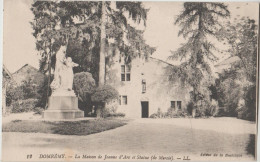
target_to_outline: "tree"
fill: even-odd
[[[218,99],[221,104],[226,107],[228,112],[231,112],[240,118],[251,120],[256,120],[256,90],[257,56],[257,25],[255,24],[255,20],[248,18],[244,17],[240,19],[235,19],[234,23],[228,22],[225,25],[218,33],[219,36],[226,41],[229,46],[227,52],[233,57],[237,57],[240,59],[232,64],[230,69],[223,72],[219,75],[219,79],[215,80],[217,81],[216,87],[218,96],[222,96],[218,98]],[[241,100],[242,104],[238,105]]]
[[[132,59],[139,55],[145,56],[146,57],[150,55],[155,49],[146,44],[143,38],[143,31],[136,30],[135,28],[130,25],[129,21],[132,20],[137,23],[143,22],[145,26],[146,24],[147,13],[149,11],[143,7],[141,2],[115,2],[116,6],[112,8],[112,2],[106,2],[102,1],[101,4],[101,11],[100,34],[100,47],[99,78],[99,85],[101,86],[105,84],[106,64],[110,64],[106,60],[108,54],[110,53],[105,53],[105,49],[109,46],[118,48],[122,57],[124,58],[126,63],[130,63]],[[113,43],[109,42],[108,39],[112,39]],[[125,16],[128,14],[128,18]],[[127,40],[124,39],[126,36]]]
[[[100,57],[99,68],[99,86],[103,86],[105,82],[105,70],[106,72],[105,65],[105,45],[106,41],[105,24],[105,17],[106,17],[105,13],[106,11],[105,7],[105,3],[106,2],[102,1],[101,14],[102,15],[101,18],[101,22],[100,33],[101,31],[100,38],[100,52],[99,59]]]
[[[248,81],[254,83],[256,82],[257,54],[257,25],[255,24],[255,20],[248,18],[242,17],[244,18],[239,19],[235,19],[234,23],[228,22],[227,22],[223,28],[218,32],[218,35],[227,42],[228,46],[229,44],[229,49],[226,51],[232,56],[236,56],[240,58],[240,61],[234,65],[234,67],[236,71],[241,70],[243,71],[241,71]]]
[[[184,5],[184,9],[180,15],[179,14],[174,24],[179,24],[181,28],[178,35],[188,39],[186,43],[181,46],[177,51],[172,51],[172,56],[169,57],[169,59],[181,59],[186,58],[187,60],[180,65],[179,68],[174,70],[173,72],[177,72],[177,76],[181,78],[184,82],[190,85],[193,89],[190,94],[192,103],[194,107],[193,112],[193,116],[195,116],[195,110],[200,108],[199,103],[202,107],[202,102],[208,102],[207,99],[209,99],[209,91],[205,85],[211,78],[211,69],[208,60],[212,61],[216,61],[217,57],[212,53],[216,48],[213,43],[209,42],[209,37],[216,37],[216,32],[222,27],[218,19],[219,18],[227,18],[230,14],[227,8],[227,6],[222,3],[207,3],[203,2],[199,3],[195,2],[185,2]],[[176,76],[176,74],[172,74]]]
[[[61,45],[67,43],[69,38],[73,38],[78,37],[77,32],[82,31],[74,26],[71,27],[70,24],[72,21],[72,17],[82,13],[82,10],[76,10],[77,6],[80,2],[77,3],[73,6],[69,7],[66,2],[62,2],[58,3],[51,1],[37,1],[33,3],[31,9],[34,15],[34,20],[31,24],[34,31],[33,35],[36,39],[36,48],[40,53],[41,57],[40,64],[40,70],[45,73],[48,71],[48,79],[47,96],[49,96],[49,90],[51,79],[51,70],[55,65],[55,55]],[[71,9],[69,12],[66,12],[66,7]]]
[[[144,9],[141,2],[100,2],[79,1],[75,2],[60,1],[56,2],[46,1],[36,1],[32,6],[32,10],[34,14],[34,22],[32,22],[35,36],[37,40],[36,44],[38,49],[41,53],[42,57],[40,64],[40,69],[45,71],[51,67],[54,68],[55,59],[55,55],[58,49],[61,44],[67,43],[70,48],[76,45],[69,46],[71,40],[72,41],[80,46],[80,44],[84,46],[84,52],[76,53],[68,48],[67,54],[74,60],[74,58],[81,58],[81,60],[86,60],[86,58],[91,58],[89,62],[80,61],[80,67],[76,71],[78,72],[85,71],[89,68],[95,68],[89,70],[93,72],[97,71],[97,67],[99,67],[99,71],[100,75],[93,74],[95,80],[99,81],[99,77],[104,83],[105,68],[107,55],[109,54],[104,52],[107,47],[112,46],[117,47],[128,64],[132,59],[140,55],[146,57],[152,53],[155,49],[146,44],[143,38],[143,31],[137,30],[130,25],[129,21],[133,21],[137,23],[143,22],[145,23],[148,10]],[[90,66],[86,67],[85,63],[98,64],[98,66]],[[109,43],[108,39],[115,40]],[[111,5],[114,3],[115,6]]]

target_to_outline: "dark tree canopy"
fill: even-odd
[[[169,59],[178,59],[183,60],[184,58],[188,61],[183,62],[177,69],[168,69],[172,74],[171,80],[178,77],[186,84],[190,85],[193,89],[191,92],[191,99],[194,104],[195,108],[198,101],[206,99],[209,95],[205,89],[205,85],[211,77],[211,69],[208,60],[212,61],[216,61],[217,57],[213,53],[216,49],[213,43],[211,43],[209,37],[216,37],[216,33],[221,27],[219,20],[219,18],[227,18],[230,14],[227,8],[227,6],[222,3],[191,2],[187,2],[183,5],[184,9],[181,13],[176,19],[175,24],[178,24],[180,27],[179,36],[183,36],[188,41],[182,45],[177,51],[172,51],[172,56],[169,57]]]
[[[215,85],[217,99],[220,104],[225,107],[228,115],[232,114],[241,118],[254,121],[256,120],[256,96],[257,56],[257,26],[255,20],[248,18],[242,17],[241,19],[237,19],[233,22],[227,22],[223,28],[219,31],[218,35],[224,39],[229,47],[227,51],[232,57],[237,57],[240,59],[232,63],[230,68],[220,73]]]
[[[61,44],[65,44],[68,43],[68,49],[67,54],[81,66],[76,68],[76,72],[87,71],[91,71],[96,81],[98,76],[93,72],[97,72],[100,48],[100,32],[102,9],[102,2],[97,1],[90,2],[92,1],[61,1],[57,2],[47,1],[37,1],[33,4],[31,9],[34,15],[34,21],[31,23],[34,30],[33,34],[37,40],[36,45],[38,51],[40,51],[42,58],[40,61],[40,69],[45,72],[47,69],[48,59],[51,49],[52,57],[52,68],[54,68],[55,54]],[[114,7],[111,2],[104,2],[105,6],[106,22],[102,22],[105,24],[106,43],[106,47],[114,46],[118,47],[121,55],[127,62],[131,62],[132,59],[140,55],[146,57],[150,55],[155,49],[146,44],[143,38],[143,31],[138,30],[133,27],[129,21],[146,24],[147,14],[148,10],[144,8],[141,2],[115,2]],[[114,39],[112,43],[107,40]]]
[[[227,52],[232,56],[236,56],[240,59],[237,63],[233,64],[234,68],[236,71],[238,75],[242,73],[247,79],[249,81],[255,84],[256,83],[257,63],[257,33],[258,27],[253,19],[243,17],[240,19],[236,19],[233,23],[229,22],[228,21],[225,25],[218,33],[219,36],[226,41],[229,46],[229,48]]]

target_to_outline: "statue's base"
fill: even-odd
[[[70,119],[83,118],[84,116],[84,112],[79,110],[48,110],[44,111],[43,115],[44,119],[56,119],[54,120],[61,119]]]
[[[46,119],[56,119],[54,120],[61,119],[68,119],[83,118],[84,116],[84,112],[78,109],[78,98],[74,96],[51,96],[50,98],[49,96],[48,105],[49,105],[47,110],[43,112],[43,118]]]

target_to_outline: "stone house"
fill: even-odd
[[[25,65],[12,74],[13,79],[15,80],[18,85],[20,85],[25,81],[29,81],[29,80],[34,84],[37,86],[41,87],[43,85],[44,81],[44,80],[46,76],[37,69],[28,64],[25,64]]]
[[[125,65],[123,60],[118,57],[114,57],[113,61],[112,59],[113,64],[106,68],[106,83],[112,86],[118,90],[119,94],[118,105],[117,112],[125,113],[126,117],[141,118],[146,118],[155,113],[160,109],[163,112],[167,112],[169,108],[177,111],[181,109],[186,109],[186,106],[190,100],[189,89],[182,87],[179,80],[174,85],[167,80],[168,76],[165,70],[166,70],[167,66],[174,66],[164,61],[151,57],[146,59],[142,58],[137,58],[132,61],[130,65]]]

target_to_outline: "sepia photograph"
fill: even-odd
[[[260,4],[256,2],[226,2],[126,1],[20,0],[4,0],[3,5],[2,114],[2,138],[1,161],[5,162],[106,161],[158,161],[162,162],[185,161],[257,161],[258,91],[259,87],[258,83],[259,11]]]

